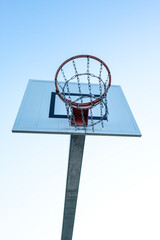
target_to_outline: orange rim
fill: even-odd
[[[94,106],[97,105],[101,100],[101,98],[103,98],[107,92],[109,88],[111,85],[111,76],[110,71],[107,65],[100,59],[94,56],[90,55],[76,55],[78,56],[74,56],[68,59],[61,64],[58,69],[55,75],[55,82],[56,92],[60,98],[63,102],[67,101],[70,105],[71,103],[73,107],[78,108],[79,108],[79,106],[82,108],[90,108],[93,104]],[[83,105],[82,105],[79,103],[77,103],[73,102],[66,98],[64,101],[64,97],[63,95],[60,91],[58,87],[58,83],[57,78],[60,71],[63,66],[70,61],[77,58],[86,58],[88,57],[94,59],[98,61],[103,64],[103,65],[106,69],[108,73],[109,78],[107,88],[106,86],[106,91],[99,97],[93,101],[92,100],[92,104],[91,102],[83,103]]]

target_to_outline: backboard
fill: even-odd
[[[86,127],[85,130],[81,128],[77,129],[73,126],[70,125],[68,119],[64,102],[58,97],[55,90],[55,86],[54,81],[29,80],[28,85],[26,90],[19,110],[13,127],[12,132],[35,133],[67,134],[88,135],[102,135],[125,136],[142,136],[136,122],[130,109],[122,90],[120,86],[116,85],[112,85],[109,90],[107,95],[108,109],[109,113],[108,118],[103,120],[103,128],[101,123],[95,125],[93,132],[91,127]],[[74,82],[71,85],[71,94],[77,96],[78,92],[75,87]],[[100,113],[97,109],[93,112],[93,116],[96,120],[100,117]],[[94,93],[95,95],[98,88],[99,88],[97,84],[92,85]],[[85,82],[82,87],[84,88],[83,92],[85,95]]]

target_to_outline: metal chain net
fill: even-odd
[[[107,95],[107,90],[106,92],[109,77],[109,73],[105,80],[102,80],[102,76],[103,64],[104,63],[100,62],[99,75],[94,74],[90,72],[90,59],[88,55],[87,59],[87,63],[86,72],[80,73],[79,74],[76,65],[75,59],[72,60],[72,65],[75,72],[75,75],[68,79],[67,78],[62,67],[60,70],[64,79],[64,83],[62,86],[59,82],[58,85],[61,90],[66,109],[67,115],[69,122],[69,126],[72,123],[73,126],[75,126],[75,130],[80,129],[80,130],[84,129],[86,132],[86,128],[91,128],[94,133],[94,126],[99,123],[101,123],[102,128],[104,127],[104,123],[103,121],[104,119],[108,121],[108,116]],[[96,106],[92,102],[97,98],[92,92],[92,87],[91,78],[96,78],[98,79],[100,103]],[[75,117],[73,113],[73,108],[72,104],[73,102],[77,102],[78,108],[79,108],[81,112],[81,116],[83,124],[79,126],[76,122]],[[72,99],[69,83],[76,78],[77,84],[79,97],[75,100]],[[88,124],[86,124],[84,114],[83,108],[82,107],[85,101],[84,101],[87,97],[89,98],[91,105],[89,109],[90,116],[89,117]],[[86,94],[82,93],[81,82],[81,77],[85,76],[87,77],[88,89],[88,94],[86,98]],[[100,109],[100,116],[98,119],[94,117],[93,109],[97,107],[98,105]],[[104,87],[104,92],[103,90]],[[103,93],[103,98],[102,96]]]

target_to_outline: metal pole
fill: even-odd
[[[61,240],[72,240],[73,229],[76,210],[76,205],[77,201],[78,193],[80,178],[82,162],[84,147],[85,139],[85,135],[71,135],[70,142],[69,160],[68,165],[68,169],[66,186],[65,201],[64,207],[63,224],[62,231]]]

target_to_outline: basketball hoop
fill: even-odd
[[[89,55],[78,55],[68,59],[61,64],[56,73],[55,78],[55,82],[56,92],[60,98],[65,104],[68,118],[71,126],[80,127],[84,127],[84,128],[92,126],[92,130],[94,125],[101,122],[103,128],[103,121],[105,118],[108,119],[107,94],[109,88],[111,84],[111,76],[110,71],[107,65],[100,59],[96,57]],[[94,108],[99,105],[100,109],[100,119],[95,121],[93,116]],[[95,94],[93,90],[93,85],[98,82],[99,90],[99,95]],[[72,94],[72,83],[77,83],[77,94]],[[84,85],[86,87],[86,82],[88,87],[86,94],[86,89],[84,91]],[[74,73],[70,73],[74,71]]]

